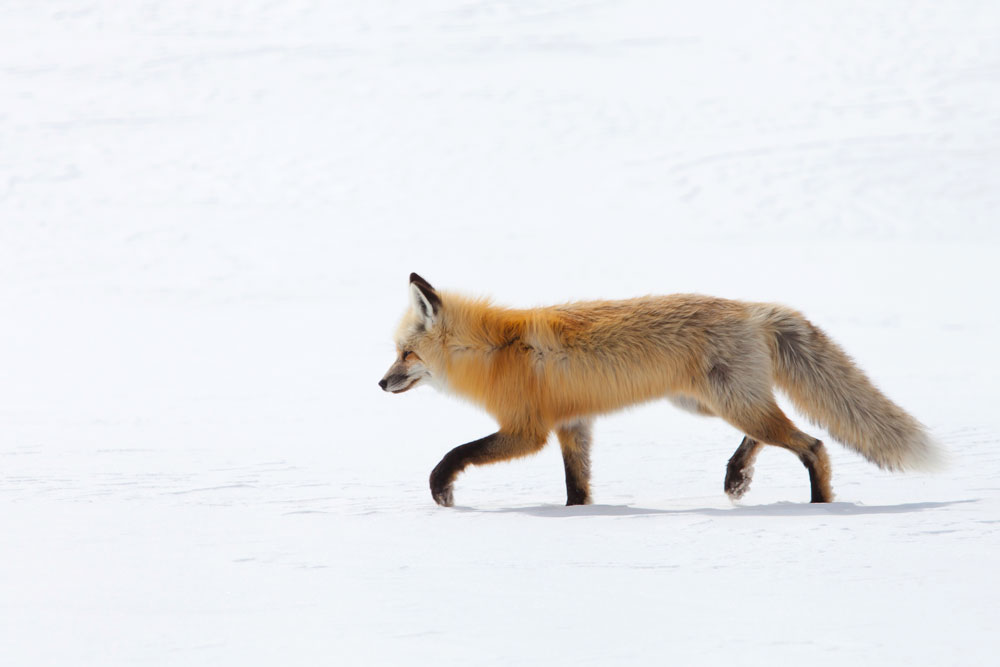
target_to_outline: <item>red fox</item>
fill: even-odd
[[[402,393],[424,382],[459,395],[484,407],[499,423],[498,432],[450,450],[429,477],[432,497],[441,506],[452,506],[454,479],[470,464],[481,465],[528,455],[541,449],[554,429],[563,454],[568,505],[591,503],[589,479],[592,422],[596,416],[661,397],[699,414],[720,417],[746,435],[726,466],[724,490],[735,501],[749,489],[755,457],[764,443],[794,452],[809,472],[812,502],[831,502],[830,463],[822,442],[799,430],[779,408],[772,393],[775,385],[786,393],[794,405],[836,439],[883,469],[931,469],[939,459],[939,449],[920,423],[882,394],[836,343],[796,311],[777,304],[743,302],[690,294],[642,297],[628,300],[579,302],[519,311],[437,290],[415,273],[410,275],[410,306],[396,333],[397,358],[378,385],[387,392]]]

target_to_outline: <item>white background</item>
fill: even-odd
[[[995,2],[567,2],[198,1],[186,2],[3,2],[0,24],[0,654],[8,665],[335,665],[986,664],[1000,650],[997,562],[1000,544],[1000,421],[997,417],[1000,169],[1000,10]],[[883,473],[831,441],[837,503],[811,506],[805,469],[784,451],[763,451],[751,492],[735,507],[721,492],[725,462],[741,439],[732,427],[657,403],[597,422],[592,507],[567,509],[557,446],[533,458],[465,472],[456,486],[456,509],[437,508],[427,489],[427,474],[446,450],[494,430],[483,412],[428,389],[390,397],[375,386],[395,354],[391,338],[412,270],[442,287],[518,306],[685,291],[787,303],[805,312],[845,347],[886,393],[928,425],[950,454],[951,465],[938,475]]]

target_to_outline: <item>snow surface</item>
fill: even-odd
[[[1000,170],[1000,5],[994,2],[519,1],[333,2],[238,0],[91,2],[4,2],[0,49],[0,654],[7,665],[553,665],[684,664],[932,665],[993,663],[1000,648],[1000,420],[997,415]],[[788,303],[804,311],[850,351],[885,392],[927,424],[948,450],[952,464],[943,473],[888,475],[831,442],[837,503],[810,506],[806,473],[792,455],[764,450],[749,494],[734,507],[721,491],[725,463],[741,438],[731,427],[656,403],[599,421],[595,432],[593,507],[565,508],[561,460],[553,445],[534,458],[469,471],[458,480],[454,510],[432,504],[427,474],[448,449],[494,430],[478,409],[427,389],[390,397],[375,386],[393,356],[391,333],[404,307],[410,270],[439,285],[515,305],[686,291]]]

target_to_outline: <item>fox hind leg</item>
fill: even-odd
[[[808,451],[797,455],[809,472],[811,489],[811,502],[830,502],[834,499],[830,479],[830,462],[824,446],[820,440],[813,438]]]
[[[772,399],[763,405],[752,404],[728,405],[726,409],[720,411],[720,415],[745,433],[750,439],[784,448],[796,454],[808,471],[810,480],[811,502],[832,502],[833,494],[830,481],[831,472],[829,459],[822,442],[798,430]]]
[[[558,427],[556,432],[561,447],[564,463],[567,493],[567,506],[575,505],[590,504],[591,500],[589,487],[590,471],[590,448],[592,440],[592,421],[588,420],[568,423]]]
[[[757,455],[764,444],[749,437],[744,437],[741,443],[728,462],[724,485],[725,491],[732,501],[740,499],[749,489],[753,474],[753,465]]]

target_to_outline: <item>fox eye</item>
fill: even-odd
[[[403,351],[402,356],[402,360],[405,361],[408,357],[408,356],[412,354],[412,352],[410,351]]]

